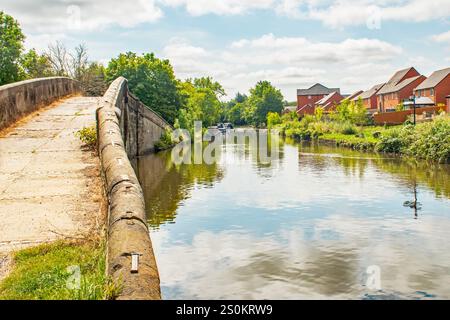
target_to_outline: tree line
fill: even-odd
[[[122,53],[110,60],[106,67],[99,63],[89,60],[87,47],[82,44],[69,51],[61,41],[51,44],[42,54],[33,49],[25,52],[24,45],[25,37],[18,22],[12,17],[0,11],[0,85],[28,79],[55,76],[66,76],[78,80],[86,95],[101,96],[112,81],[120,76],[127,78],[130,90],[145,104],[176,127],[192,129],[194,121],[202,121],[204,126],[211,126],[221,122],[230,122],[236,125],[251,125],[263,128],[267,123],[267,114],[271,112],[282,113],[284,102],[282,93],[268,81],[260,81],[250,90],[248,95],[239,93],[229,101],[224,101],[226,93],[222,85],[210,77],[181,80],[177,79],[169,60],[157,58],[153,53],[138,54],[133,52]]]

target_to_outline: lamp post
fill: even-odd
[[[415,127],[416,124],[416,99],[415,95],[412,95],[410,98],[410,99],[413,103],[413,121]]]

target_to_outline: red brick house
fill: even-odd
[[[356,98],[362,94],[364,92],[361,90],[359,90],[347,97],[345,97],[345,100],[354,101],[356,100],[354,99],[358,100]]]
[[[336,92],[340,93],[340,88],[328,88],[318,83],[307,89],[297,89],[297,112],[299,115],[310,114],[314,114],[315,108],[316,103],[323,98],[331,93]]]
[[[320,107],[324,108],[325,111],[331,111],[335,109],[336,105],[337,105],[344,99],[345,99],[339,92],[335,91],[334,91],[320,100],[316,103],[316,107]]]
[[[415,68],[411,67],[406,69],[401,70],[395,73],[393,77],[378,91],[377,96],[377,103],[378,111],[381,112],[395,111],[396,106],[400,104],[404,101],[410,98],[413,94],[415,88],[419,86],[422,82],[426,80],[425,76],[419,74]]]
[[[373,111],[377,110],[377,94],[385,84],[384,83],[382,84],[378,84],[374,86],[370,89],[361,93],[361,94],[351,99],[355,102],[361,99],[363,104],[369,111]]]
[[[433,72],[430,77],[417,86],[414,91],[416,98],[426,97],[432,100],[435,105],[446,105],[446,98],[450,93],[450,67],[445,69]]]

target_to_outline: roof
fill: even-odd
[[[327,105],[330,101],[331,98],[337,94],[341,95],[340,94],[340,93],[336,91],[333,92],[324,97],[320,100],[317,103],[316,101],[316,105]]]
[[[340,88],[328,88],[322,85],[323,84],[316,83],[316,84],[307,89],[299,89],[297,90],[297,94],[298,96],[313,95],[326,95],[336,91],[340,93]]]
[[[368,99],[370,98],[380,90],[385,84],[386,83],[381,83],[383,84],[378,84],[374,86],[370,89],[361,93],[361,94],[353,98],[353,100],[358,100],[359,98],[364,99]]]
[[[359,96],[359,95],[363,93],[363,91],[361,90],[358,91],[346,97],[347,96],[343,95],[345,98],[345,99],[352,100]]]
[[[446,69],[439,70],[432,73],[430,77],[428,78],[418,86],[415,90],[418,90],[432,88],[436,87],[440,82],[450,75],[450,68],[446,68]]]
[[[389,84],[389,83],[384,86],[378,93],[379,94],[385,94],[390,93],[397,92],[413,82],[422,77],[425,77],[421,75],[413,77],[409,78],[408,78],[396,85]]]
[[[385,85],[379,90],[378,94],[383,94],[395,92],[401,89],[402,88],[396,88],[399,84],[407,79],[402,80],[406,75],[409,71],[413,69],[417,74],[416,78],[420,74],[412,67],[410,67],[405,69],[397,71]]]

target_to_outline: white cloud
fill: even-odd
[[[382,0],[281,0],[277,5],[276,10],[278,14],[301,19],[309,19],[321,21],[326,26],[333,28],[341,28],[347,26],[366,25],[370,26],[371,23],[381,24],[376,27],[382,27],[381,22],[386,21],[420,22],[433,20],[450,16],[450,6],[448,0],[396,0],[392,1]]]
[[[396,69],[390,65],[393,59],[397,58],[403,51],[401,47],[376,39],[348,39],[338,42],[326,42],[314,41],[301,37],[278,37],[273,34],[268,34],[252,39],[241,39],[233,42],[225,49],[219,50],[196,46],[183,39],[171,39],[163,51],[164,57],[170,59],[178,76],[182,78],[211,75],[222,83],[231,97],[238,91],[246,91],[259,80],[269,80],[275,85],[281,88],[285,97],[292,100],[295,96],[296,89],[322,81],[325,85],[334,86],[346,85],[343,91],[353,92],[357,89],[367,89],[380,80],[383,81]],[[374,75],[374,70],[378,70],[379,74]]]
[[[122,27],[132,27],[144,22],[154,22],[163,17],[163,11],[155,5],[155,0],[130,0],[126,1],[118,0],[98,0],[94,1],[86,0],[77,0],[72,3],[67,1],[59,1],[37,0],[33,1],[21,0],[15,0],[2,3],[2,10],[18,19],[25,30],[36,33],[60,33],[74,31],[91,31],[111,25],[118,25]]]
[[[272,0],[201,0],[159,0],[160,3],[167,6],[177,7],[182,6],[186,8],[187,12],[194,16],[199,16],[208,14],[225,15],[234,15],[243,14],[256,9],[270,9],[276,1]]]
[[[441,43],[446,43],[446,42],[450,43],[450,31],[448,31],[437,35],[435,35],[431,38],[436,42]]]

